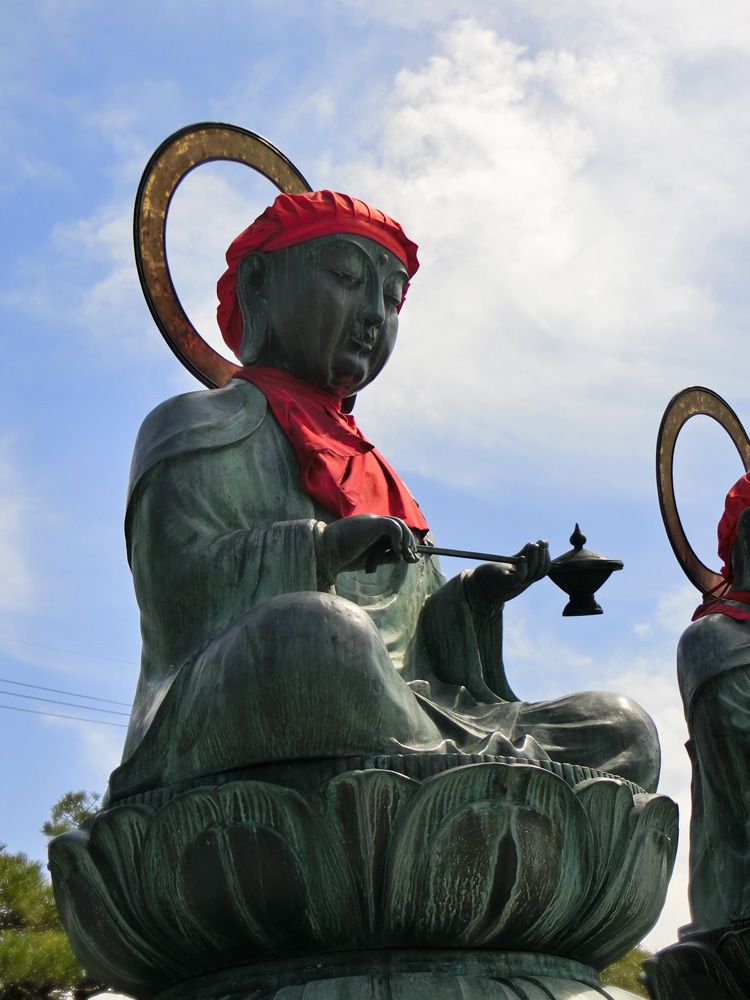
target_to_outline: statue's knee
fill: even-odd
[[[276,647],[297,647],[308,650],[326,650],[329,656],[336,659],[343,657],[348,659],[374,647],[383,647],[382,638],[368,614],[355,604],[335,595],[317,592],[303,592],[270,599],[258,608],[249,625],[253,631],[273,640]]]
[[[661,767],[661,753],[658,733],[654,722],[641,706],[631,699],[621,695],[610,695],[610,715],[602,716],[617,727],[621,766],[619,770],[615,768],[616,773],[621,773],[649,791],[656,791]]]
[[[350,679],[369,675],[374,681],[390,661],[384,642],[368,614],[352,603],[335,595],[313,592],[302,592],[271,598],[255,608],[217,639],[202,655],[221,662],[224,672],[254,675],[255,680],[272,685],[286,684],[291,676],[306,683],[320,684],[326,677],[329,682],[344,683]]]
[[[612,722],[621,734],[623,741],[630,743],[640,743],[645,747],[651,745],[658,749],[659,743],[656,727],[652,719],[638,703],[623,695],[600,692],[596,694],[600,700],[597,713],[599,718]]]

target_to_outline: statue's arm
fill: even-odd
[[[549,566],[548,544],[542,541],[524,546],[514,563],[488,563],[466,571],[441,587],[425,602],[418,627],[417,646],[413,654],[416,671],[414,676],[427,677],[430,672],[446,683],[464,686],[479,701],[518,700],[507,681],[502,656],[503,605],[547,573]]]
[[[128,536],[131,565],[142,622],[171,662],[178,663],[262,601],[286,593],[315,590],[317,586],[317,541],[323,529],[310,502],[287,503],[288,520],[272,519],[273,495],[286,486],[278,472],[272,477],[258,473],[257,482],[249,483],[237,467],[237,454],[223,449],[213,452],[208,450],[161,463],[151,470],[133,497],[128,515]]]
[[[505,701],[515,701],[519,700],[511,688],[506,676],[503,658],[503,615],[504,603],[495,604],[473,600],[471,592],[473,579],[469,570],[463,577],[464,596],[470,610],[472,627],[475,635],[484,681],[493,693]]]
[[[466,571],[444,583],[424,602],[410,653],[412,665],[410,672],[412,676],[430,680],[434,678],[448,684],[465,687],[479,702],[518,701],[505,676],[502,652],[503,604],[476,604],[471,601],[470,571]]]

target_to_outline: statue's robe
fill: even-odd
[[[654,790],[659,770],[658,738],[650,718],[635,704],[618,695],[592,692],[535,704],[520,702],[508,686],[502,663],[502,607],[481,613],[468,606],[462,575],[446,582],[434,557],[379,567],[375,573],[342,573],[327,591],[318,589],[318,548],[323,526],[336,518],[301,489],[298,460],[258,388],[246,381],[233,381],[223,389],[188,394],[166,401],[150,414],[140,431],[133,459],[126,522],[127,548],[140,610],[143,645],[141,671],[121,766],[111,775],[109,802],[146,790],[270,762],[431,751],[546,758],[607,770]]]
[[[707,931],[750,921],[750,619],[737,620],[725,614],[711,612],[693,622],[681,636],[677,656],[678,676],[690,738],[687,746],[693,768],[691,792],[692,802],[690,833],[690,875],[689,892],[693,931]],[[738,601],[728,601],[730,605],[750,614],[750,606]]]

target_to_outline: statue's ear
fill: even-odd
[[[737,538],[733,547],[731,560],[733,576],[732,590],[750,591],[750,507],[746,507],[740,514],[737,523]]]
[[[237,266],[236,289],[243,325],[243,336],[239,354],[240,359],[245,366],[255,363],[267,343],[269,326],[267,304],[267,298],[271,277],[271,268],[267,255],[261,252],[255,251],[244,256]]]

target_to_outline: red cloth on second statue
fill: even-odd
[[[398,517],[423,538],[429,529],[416,502],[395,472],[369,441],[362,436],[352,416],[340,412],[341,400],[333,394],[315,387],[281,370],[263,367],[248,367],[235,373],[234,378],[242,378],[256,385],[266,398],[273,413],[294,449],[300,465],[302,488],[324,508],[341,517],[363,514],[374,514]]]
[[[738,591],[729,591],[720,598],[713,598],[709,596],[707,600],[697,608],[692,617],[692,622],[708,614],[723,614],[738,620],[750,619],[750,613],[724,601],[735,601],[750,605],[750,593]]]
[[[750,474],[745,474],[732,487],[726,496],[724,513],[718,525],[717,533],[718,537],[718,553],[724,564],[721,569],[721,574],[728,583],[732,583],[733,575],[731,563],[732,551],[737,538],[737,527],[739,516],[746,507],[750,505]]]

